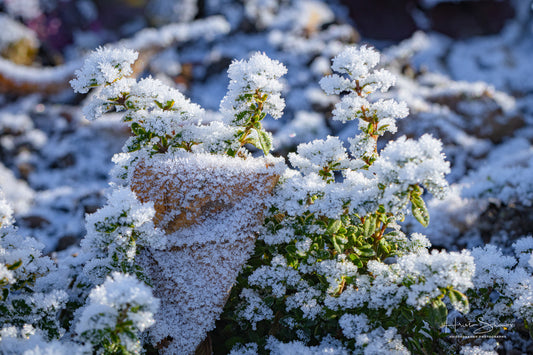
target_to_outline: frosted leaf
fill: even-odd
[[[300,282],[300,277],[299,272],[286,265],[286,261],[283,256],[277,255],[272,261],[272,266],[263,266],[254,271],[248,278],[248,283],[251,285],[259,286],[263,288],[268,287],[272,288],[272,293],[279,298],[283,297],[286,291],[286,286],[297,286]]]
[[[71,342],[64,340],[49,340],[46,334],[28,324],[24,324],[22,327],[6,326],[0,329],[0,353],[5,354],[40,355],[56,355],[91,354],[90,347]]]
[[[344,335],[349,339],[354,339],[360,334],[366,332],[370,329],[367,316],[364,314],[353,314],[345,313],[340,317],[339,321],[339,325],[341,328]]]
[[[356,337],[356,342],[360,345],[365,345],[364,352],[365,355],[377,355],[381,354],[400,355],[407,355],[411,354],[403,344],[402,339],[396,328],[392,327],[385,330],[381,327],[368,333],[361,334]]]
[[[346,347],[344,347],[341,341],[332,338],[328,336],[324,337],[318,346],[307,346],[303,341],[282,342],[278,340],[275,337],[271,336],[267,340],[266,349],[269,350],[271,355],[289,355],[293,354],[310,355],[324,355],[328,354],[347,355],[351,353]]]
[[[230,355],[254,355],[258,354],[258,348],[257,344],[253,343],[243,344],[238,344],[232,348],[232,349],[229,354]]]
[[[123,96],[123,94],[128,92],[135,83],[135,79],[129,78],[120,78],[111,84],[104,87],[98,92],[89,97],[82,109],[85,118],[89,120],[94,120],[101,117],[107,112],[115,108],[121,109],[121,107],[116,105],[115,100]]]
[[[476,288],[485,288],[493,286],[495,284],[504,285],[509,277],[510,270],[516,263],[516,259],[510,256],[504,256],[501,250],[495,246],[489,244],[482,248],[478,247],[472,250],[472,254],[475,259],[476,267],[475,282]]]
[[[154,109],[159,107],[156,102],[167,110],[172,111],[176,111],[183,115],[185,119],[190,119],[201,115],[204,111],[197,105],[192,103],[178,90],[170,87],[164,84],[159,80],[150,77],[141,80],[131,88],[130,94],[126,102],[126,106],[135,107],[136,110],[142,109],[147,110]]]
[[[438,140],[426,134],[417,141],[411,140],[401,137],[395,141],[391,141],[381,152],[381,155],[368,170],[374,173],[385,187],[383,198],[383,203],[394,209],[401,209],[407,202],[405,193],[410,186],[419,184],[424,186],[427,190],[438,198],[443,198],[448,188],[448,184],[444,177],[450,170],[449,163],[444,160],[444,155],[441,151],[442,143]]]
[[[332,112],[333,116],[332,119],[345,123],[352,120],[358,118],[362,119],[364,115],[363,111],[368,111],[371,106],[370,102],[365,98],[359,96],[353,93],[351,93],[343,98],[340,102],[335,105],[335,108]]]
[[[320,291],[311,287],[308,287],[289,296],[285,299],[286,310],[289,311],[293,309],[297,309],[302,311],[303,318],[312,320],[324,313],[322,306],[320,305],[318,301],[321,295]]]
[[[389,71],[385,69],[380,69],[374,71],[366,77],[360,80],[360,85],[363,86],[367,85],[366,90],[373,92],[379,89],[382,92],[387,92],[390,87],[395,85],[396,81],[396,77]]]
[[[348,141],[350,144],[350,151],[353,155],[355,157],[360,159],[366,156],[370,156],[374,155],[375,146],[375,142],[372,138],[367,135],[363,134],[359,134],[353,138],[349,138]]]
[[[106,205],[93,214],[86,216],[86,223],[87,235],[81,242],[82,249],[94,257],[84,267],[85,272],[95,283],[100,283],[112,270],[123,271],[127,267],[130,272],[135,272],[135,257],[137,253],[137,245],[158,249],[165,247],[166,239],[161,231],[155,227],[152,220],[155,214],[153,203],[142,203],[138,201],[135,194],[128,187],[120,187],[113,190]]]
[[[357,280],[357,289],[352,289],[344,292],[336,302],[339,306],[348,308],[357,307],[363,304],[372,309],[384,309],[390,314],[404,303],[419,310],[428,305],[430,301],[436,299],[441,296],[442,290],[451,287],[461,292],[473,287],[473,279],[475,271],[474,258],[466,251],[460,252],[441,253],[433,251],[431,254],[427,253],[409,254],[399,257],[396,263],[388,265],[378,261],[369,261],[367,265],[371,278],[360,276]],[[463,311],[463,304],[455,304],[453,306]]]
[[[381,100],[381,99],[371,105],[371,110],[379,119],[392,118],[402,118],[406,117],[409,113],[407,105],[405,102],[398,102],[392,99],[386,100]]]
[[[238,316],[251,324],[253,330],[255,330],[258,322],[265,320],[273,319],[274,315],[272,311],[263,301],[260,297],[258,293],[251,289],[246,289],[246,288],[241,291],[240,298],[244,301],[241,309],[238,313]]]
[[[460,355],[497,355],[498,353],[494,348],[499,344],[495,343],[491,344],[487,343],[485,343],[480,346],[470,345],[466,345],[461,347]]]

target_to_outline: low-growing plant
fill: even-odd
[[[470,253],[429,252],[430,243],[423,235],[417,234],[407,237],[398,225],[408,211],[425,227],[429,222],[429,215],[422,196],[426,190],[439,198],[445,195],[447,185],[444,175],[450,171],[439,141],[426,134],[417,141],[401,137],[378,151],[378,139],[386,132],[396,132],[395,120],[408,115],[406,104],[389,99],[372,99],[374,91],[386,92],[394,82],[394,77],[384,69],[374,70],[379,61],[379,53],[368,47],[349,47],[334,58],[332,68],[337,73],[323,78],[320,85],[329,94],[342,94],[341,100],[333,112],[333,119],[343,122],[357,120],[359,131],[351,140],[349,154],[337,136],[299,145],[296,153],[289,154],[289,160],[297,170],[290,170],[283,178],[271,202],[271,206],[253,256],[243,271],[228,303],[218,335],[227,338],[228,351],[234,344],[258,343],[258,352],[264,352],[271,336],[282,342],[300,341],[307,345],[317,345],[329,336],[338,339],[349,349],[367,353],[398,351],[403,352],[429,353],[442,346],[440,329],[446,322],[449,302],[456,310],[468,311],[468,301],[464,293],[471,287],[475,268]]]

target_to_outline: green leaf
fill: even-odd
[[[332,240],[334,247],[338,254],[343,254],[343,250],[339,244],[338,245],[337,237],[334,235],[333,234]]]
[[[376,228],[376,216],[372,215],[368,215],[365,219],[363,226],[363,234],[365,238],[367,238],[371,236],[375,232]]]
[[[386,255],[388,255],[390,253],[391,249],[389,244],[388,241],[382,238],[379,242],[379,244],[378,246],[381,251],[382,252]]]
[[[363,263],[362,262],[356,254],[352,253],[348,255],[353,264],[357,266],[358,268],[362,268],[363,267]]]
[[[332,235],[338,232],[342,225],[342,224],[341,220],[335,220],[330,222],[327,228],[327,232]]]
[[[175,103],[175,101],[173,100],[168,100],[166,103],[165,107],[163,108],[166,110],[170,110],[173,106]]]
[[[369,248],[359,248],[359,255],[369,258],[375,256],[376,254],[374,250],[375,249]]]
[[[256,147],[262,149],[265,155],[268,155],[270,151],[272,148],[272,141],[270,135],[265,131],[256,129],[256,131],[258,135],[259,147]]]
[[[163,107],[164,107],[162,103],[156,100],[154,100],[155,104],[161,109],[163,109]]]
[[[427,227],[430,219],[428,210],[424,201],[420,195],[411,193],[410,198],[412,204],[411,208],[413,214],[416,219],[422,226]]]
[[[15,270],[22,265],[22,260],[19,260],[14,263],[9,265],[8,263],[7,268],[7,269],[11,271]]]

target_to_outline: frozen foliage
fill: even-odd
[[[165,237],[153,224],[152,219],[155,214],[152,203],[140,203],[133,192],[127,188],[114,189],[108,199],[108,204],[93,214],[87,216],[87,234],[81,244],[83,251],[91,256],[91,260],[84,266],[84,270],[95,283],[99,284],[113,271],[128,273],[135,273],[138,277],[142,277],[141,268],[135,264],[135,256],[139,253],[138,248],[148,247],[159,249],[165,247]]]
[[[395,119],[407,117],[408,113],[407,105],[403,102],[398,102],[392,99],[385,100],[381,99],[373,102],[368,100],[368,95],[379,89],[385,93],[395,82],[395,77],[388,71],[384,69],[374,69],[379,61],[379,53],[370,47],[363,46],[359,48],[349,47],[333,59],[332,69],[342,75],[335,74],[324,77],[320,82],[321,87],[328,95],[339,94],[347,92],[336,105],[333,111],[333,119],[344,123],[357,119],[360,133],[351,139],[352,153],[357,157],[361,157],[367,164],[376,158],[375,140],[386,132],[395,133],[397,129]]]
[[[52,289],[44,278],[55,270],[55,265],[49,257],[42,255],[43,245],[32,238],[21,238],[13,226],[12,211],[3,198],[3,194],[0,189],[0,311],[0,328],[10,327],[16,332],[24,327],[35,327],[48,339],[59,338],[63,331],[57,318],[58,313],[64,308],[67,300],[67,295],[65,291]]]
[[[334,58],[332,68],[351,79],[331,75],[321,82],[325,90],[333,95],[349,91],[341,100],[352,99],[357,102],[341,121],[360,119],[358,139],[367,142],[368,148],[356,150],[349,156],[340,138],[332,137],[299,145],[296,153],[289,153],[290,163],[300,171],[288,170],[277,187],[253,258],[239,280],[239,285],[227,307],[227,316],[238,320],[236,327],[249,332],[251,340],[272,335],[280,342],[280,353],[295,351],[314,353],[309,344],[320,342],[336,333],[340,325],[345,336],[332,352],[345,348],[368,354],[393,353],[403,354],[419,349],[431,349],[432,336],[446,320],[447,306],[443,301],[446,297],[456,310],[468,312],[468,302],[464,293],[471,288],[475,271],[474,258],[468,253],[427,252],[431,244],[423,235],[415,234],[408,239],[396,223],[402,219],[409,205],[414,216],[423,226],[429,224],[429,215],[421,195],[425,189],[439,198],[444,198],[448,185],[443,176],[449,172],[449,164],[445,161],[441,143],[427,134],[415,141],[401,137],[378,151],[377,140],[384,132],[382,122],[408,114],[404,104],[379,100],[373,110],[367,98],[377,89],[386,91],[395,80],[385,71],[371,71],[379,61],[379,53],[367,47],[348,47]],[[267,342],[259,341],[257,345],[276,353]]]
[[[199,152],[224,153],[234,157],[239,150],[241,155],[246,155],[244,144],[251,143],[268,154],[272,146],[271,135],[261,128],[261,121],[267,113],[277,118],[282,114],[284,102],[280,95],[281,83],[277,80],[287,71],[283,65],[270,59],[263,54],[256,54],[248,61],[234,62],[228,71],[231,80],[228,94],[221,103],[221,110],[226,116],[226,122],[212,121],[202,125],[203,110],[197,105],[192,103],[177,90],[166,85],[156,79],[148,78],[138,81],[125,77],[132,72],[131,66],[137,57],[137,53],[123,49],[99,49],[86,59],[83,68],[76,72],[77,79],[70,81],[75,91],[86,93],[90,88],[101,86],[101,90],[92,96],[84,109],[84,114],[90,119],[95,119],[114,108],[119,111],[123,111],[123,120],[130,123],[133,135],[126,144],[126,152],[149,150],[152,154],[179,150]]]
[[[149,287],[138,281],[135,277],[114,272],[103,284],[93,289],[89,295],[87,304],[84,308],[75,329],[81,340],[87,341],[93,344],[93,350],[97,353],[118,353],[139,354],[143,351],[138,334],[154,324],[154,315],[157,311],[159,306],[159,300],[154,298]]]
[[[228,70],[229,81],[228,92],[220,104],[220,110],[224,117],[226,123],[232,126],[238,127],[237,137],[241,145],[245,143],[251,143],[268,154],[272,145],[272,136],[262,129],[260,122],[267,114],[277,119],[281,117],[285,106],[284,100],[281,96],[282,85],[279,80],[287,71],[286,67],[277,61],[270,59],[264,54],[256,53],[247,61],[236,61],[231,64]]]
[[[404,303],[418,310],[439,299],[442,294],[442,290],[452,288],[457,291],[464,292],[473,286],[472,279],[475,270],[473,258],[467,253],[436,253],[427,253],[408,254],[399,258],[396,263],[389,265],[375,261],[369,261],[367,265],[371,277],[360,276],[356,283],[357,289],[350,288],[346,290],[337,298],[331,298],[326,300],[328,306],[334,309],[338,307],[347,309],[365,307],[385,310],[388,317]],[[456,299],[452,304],[455,308],[464,311],[469,311]]]
[[[287,70],[284,65],[269,58],[264,54],[257,53],[251,57],[248,61],[236,61],[228,68],[228,74],[230,81],[228,92],[221,104],[221,111],[227,116],[227,120],[235,123],[239,125],[248,118],[244,112],[248,112],[248,107],[249,98],[256,94],[259,96],[267,95],[266,100],[263,102],[265,113],[271,115],[275,118],[280,118],[285,105],[283,100],[280,95],[282,86],[278,79],[285,74]]]
[[[113,83],[119,79],[132,73],[132,65],[139,55],[130,49],[123,49],[107,50],[103,48],[99,48],[85,59],[83,67],[75,72],[76,78],[70,82],[75,92],[86,93],[92,88],[106,84],[108,85]],[[93,119],[97,117],[86,117],[89,119]]]
[[[13,326],[10,326],[0,329],[0,350],[2,354],[11,355],[15,355],[19,354],[26,355],[57,355],[90,354],[90,347],[71,342],[54,340],[50,341],[43,337],[39,330],[29,325],[26,325],[19,329]]]
[[[138,261],[153,282],[155,295],[162,299],[161,310],[156,315],[156,325],[149,331],[153,344],[160,344],[161,352],[171,354],[179,352],[192,353],[208,332],[215,327],[215,320],[220,316],[227,294],[235,280],[237,273],[252,251],[254,242],[254,231],[261,221],[265,198],[285,169],[282,160],[271,157],[243,159],[217,155],[193,153],[167,154],[156,155],[134,168],[136,173],[131,176],[131,183],[139,198],[154,201],[157,213],[154,220],[158,226],[166,231],[168,240],[164,250],[146,249],[139,254]]]
[[[529,254],[533,247],[530,237],[519,240],[515,244],[515,252],[518,259],[514,256],[504,256],[499,248],[489,244],[482,248],[480,247],[473,249],[472,253],[476,263],[476,273],[473,281],[475,286],[468,295],[472,303],[480,308],[470,313],[467,317],[474,320],[481,315],[484,321],[493,324],[512,324],[514,319],[521,319],[530,324],[533,319],[533,276],[529,267],[520,262],[522,252]],[[493,301],[487,306],[489,299]]]
[[[138,81],[124,77],[130,70],[134,55],[119,63],[113,62],[122,51],[109,49],[99,51],[87,61],[71,85],[80,92],[94,86],[102,86],[86,106],[85,114],[97,119],[112,107],[123,113],[123,121],[129,122],[133,135],[126,143],[122,153],[114,157],[117,167],[114,174],[124,187],[115,186],[106,206],[87,218],[87,235],[81,246],[93,258],[84,265],[84,270],[97,285],[112,271],[135,273],[137,277],[154,286],[155,294],[163,300],[160,311],[155,315],[156,324],[150,331],[150,340],[164,353],[192,353],[214,324],[222,309],[226,294],[231,287],[240,268],[250,254],[254,239],[254,231],[260,222],[266,196],[273,188],[284,169],[283,161],[272,157],[252,158],[243,146],[248,142],[261,147],[267,156],[271,148],[270,136],[261,129],[261,121],[267,113],[280,116],[283,102],[279,94],[282,85],[276,80],[285,72],[285,67],[258,53],[248,61],[232,64],[228,73],[234,82],[238,77],[251,85],[232,88],[247,96],[250,89],[257,100],[250,115],[241,120],[202,122],[203,110],[184,97],[179,91],[151,78]],[[104,77],[102,69],[109,67],[121,68],[102,79],[96,79],[86,85],[83,78]],[[265,72],[261,67],[270,63],[275,68]],[[112,338],[108,346],[119,346]],[[155,226],[166,233],[166,239]],[[249,70],[256,71],[248,77]]]
[[[347,168],[350,164],[346,150],[338,137],[334,137],[328,136],[326,140],[315,140],[309,143],[298,144],[297,153],[289,153],[288,157],[292,165],[306,175],[313,173],[319,174],[320,171],[326,167],[330,170],[339,170]]]
[[[13,228],[10,208],[0,199],[2,243],[0,247],[0,289],[9,290],[7,306],[14,323],[0,325],[0,353],[104,353],[97,336],[83,346],[74,343],[76,325],[100,308],[88,295],[111,271],[125,271],[150,284],[163,303],[155,317],[156,322],[143,337],[162,353],[193,352],[217,319],[228,296],[229,305],[212,335],[216,352],[227,352],[238,341],[232,353],[342,353],[443,353],[483,354],[507,351],[530,353],[532,244],[530,234],[528,218],[531,204],[531,84],[530,80],[531,22],[529,1],[515,1],[520,19],[496,36],[454,41],[435,34],[420,34],[390,51],[384,64],[397,78],[380,68],[378,52],[368,47],[343,49],[343,44],[358,42],[353,28],[340,23],[336,2],[292,0],[258,1],[209,0],[205,1],[124,1],[125,6],[149,3],[153,12],[145,18],[153,24],[177,20],[185,22],[141,30],[131,38],[119,41],[115,48],[134,48],[141,53],[132,75],[143,71],[142,81],[123,75],[121,67],[130,68],[127,54],[117,68],[111,55],[93,69],[94,77],[103,80],[86,101],[85,115],[94,119],[113,109],[120,112],[88,125],[72,104],[73,95],[28,97],[9,103],[18,92],[48,91],[48,84],[64,82],[81,65],[75,61],[54,68],[22,67],[0,58],[0,89],[9,93],[0,97],[0,150],[0,180],[15,211],[20,229]],[[232,58],[252,58],[235,62],[235,67],[247,67],[262,54],[249,55],[257,49],[280,61],[264,60],[265,68],[279,68],[281,60],[289,70],[283,80],[286,109],[279,100],[266,104],[271,95],[251,97],[248,122],[234,123],[235,113],[214,113],[226,84],[222,70]],[[103,204],[109,157],[129,138],[122,154],[116,154],[108,205],[87,218],[87,235],[81,250],[76,246],[50,256],[60,264],[57,269],[33,240],[16,237],[31,231],[53,251],[58,241],[84,235],[82,218]],[[254,163],[261,173],[283,174],[262,225],[264,199],[257,199],[244,174]],[[4,11],[27,21],[61,3],[86,9],[92,1],[1,1]],[[481,246],[469,252],[427,252],[431,245],[423,234],[406,232],[418,220],[423,227],[429,223],[425,191],[445,200],[430,200],[431,224],[425,231],[439,249],[485,244],[490,237],[506,246]],[[456,321],[493,325],[489,335],[507,337],[501,342],[471,339],[472,331],[451,325]],[[288,153],[293,168],[283,172],[281,161],[251,159],[248,142],[265,152]],[[113,346],[129,348],[129,352],[142,351],[139,343],[112,333]],[[235,275],[251,252],[256,234],[259,238],[254,255],[245,268],[232,295],[228,295]],[[516,229],[489,224],[494,210],[507,222],[522,218]],[[77,46],[90,37],[98,41],[109,34],[90,32],[75,34]],[[458,79],[485,80],[513,94],[515,99],[483,82],[455,82],[446,74]],[[27,277],[22,263],[49,265]],[[228,164],[230,177],[210,171],[219,163]],[[129,22],[118,31],[130,33],[145,24]],[[10,259],[20,249],[39,260]],[[450,192],[443,176],[450,171],[441,149],[452,164]],[[160,61],[149,58],[160,47],[168,48]],[[132,136],[118,124],[121,118],[130,124]],[[71,46],[64,59],[71,60],[79,48]],[[427,64],[446,75],[436,75],[422,68]],[[105,306],[104,319],[120,312]],[[144,286],[131,276],[116,276],[130,279],[133,288]],[[396,130],[405,137],[386,143]],[[277,179],[264,178],[259,185],[274,185]],[[207,111],[188,100],[181,92],[186,92]],[[328,96],[315,83],[323,75],[328,75],[321,83]],[[232,165],[218,154],[236,157]],[[147,185],[157,192],[151,203]],[[281,89],[280,75],[270,84]],[[419,2],[428,8],[439,1]],[[335,105],[333,117],[324,113]],[[221,34],[216,43],[205,42]],[[251,223],[242,229],[237,222]]]

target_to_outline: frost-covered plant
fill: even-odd
[[[261,128],[261,121],[268,113],[276,118],[280,117],[285,103],[280,96],[281,85],[278,79],[287,71],[279,62],[269,59],[266,55],[257,53],[247,61],[238,61],[233,63],[228,70],[230,78],[229,92],[221,104],[221,110],[227,122],[215,121],[202,124],[203,109],[186,98],[179,90],[172,88],[153,78],[146,78],[139,81],[128,77],[133,71],[132,66],[138,55],[135,51],[124,49],[106,49],[100,48],[89,56],[80,70],[76,71],[76,78],[70,82],[76,92],[86,93],[92,88],[100,87],[84,108],[84,114],[90,120],[98,118],[111,109],[123,111],[123,121],[129,122],[133,135],[124,146],[127,153],[145,150],[152,154],[178,151],[215,153],[233,156],[248,143],[260,148],[267,154],[271,149],[271,136]]]
[[[245,145],[249,143],[261,149],[267,156],[271,149],[271,136],[262,129],[261,122],[268,113],[277,119],[281,114],[285,104],[280,95],[281,85],[278,80],[286,71],[285,67],[262,54],[255,54],[247,61],[235,61],[229,68],[230,81],[229,90],[221,105],[224,120],[201,123],[204,112],[198,105],[192,103],[176,89],[167,86],[158,80],[147,78],[137,81],[129,77],[133,72],[132,66],[138,56],[136,52],[124,49],[104,49],[100,48],[89,56],[82,68],[76,72],[76,78],[70,82],[75,91],[85,93],[96,87],[83,111],[88,120],[97,119],[110,110],[122,111],[124,121],[129,123],[132,133],[121,153],[113,158],[117,165],[114,173],[120,185],[114,185],[106,206],[87,218],[87,236],[82,242],[83,251],[90,256],[82,269],[94,284],[98,285],[111,273],[116,271],[132,275],[150,284],[135,259],[141,248],[162,249],[166,246],[163,233],[154,227],[153,218],[155,214],[153,204],[139,202],[129,186],[131,173],[135,172],[135,164],[146,159],[154,159],[154,154],[173,156],[181,154],[219,154],[246,159],[250,155]],[[105,349],[137,351],[125,343],[125,339],[118,336],[115,329],[105,323],[106,329],[91,333],[85,339],[94,345],[101,341],[100,337],[105,337]],[[78,312],[82,319],[93,307],[89,305]],[[126,333],[135,335],[145,329],[137,326],[136,330],[126,329]],[[122,312],[118,304],[108,305],[116,312]],[[90,333],[91,325],[82,330],[76,329],[78,333]]]
[[[227,94],[222,101],[220,107],[226,121],[229,125],[239,127],[236,136],[241,148],[244,144],[249,143],[263,150],[266,156],[272,148],[272,136],[261,127],[261,120],[268,114],[277,119],[282,116],[285,103],[281,95],[282,84],[279,80],[287,71],[284,65],[269,58],[264,54],[257,53],[247,61],[237,61],[232,63],[228,70],[230,81]],[[236,151],[228,151],[229,155],[234,156]]]
[[[467,293],[472,309],[471,313],[462,315],[469,322],[483,326],[487,326],[485,334],[496,335],[508,328],[514,329],[516,322],[521,322],[533,337],[533,266],[530,262],[533,254],[533,237],[529,236],[518,240],[513,245],[514,255],[504,255],[500,249],[493,245],[474,248],[472,252],[476,265],[476,271],[473,279],[474,285]]]
[[[49,257],[42,255],[43,245],[32,238],[23,238],[18,235],[16,228],[12,225],[13,221],[11,209],[4,199],[0,190],[0,330],[13,329],[17,332],[27,329],[38,329],[41,335],[47,339],[58,339],[64,332],[61,326],[58,315],[67,302],[67,293],[62,290],[57,290],[52,287],[53,282],[46,278],[57,268]],[[0,353],[4,352],[0,344]]]
[[[81,244],[83,251],[92,257],[84,266],[85,273],[98,285],[113,271],[128,274],[134,274],[141,279],[145,279],[140,266],[135,263],[135,257],[139,252],[139,248],[145,247],[160,248],[165,245],[165,237],[159,230],[155,228],[152,219],[155,213],[152,203],[142,203],[138,201],[135,195],[129,188],[118,188],[112,191],[105,206],[86,218],[87,234]]]
[[[142,352],[142,348],[138,334],[154,324],[154,313],[158,310],[159,300],[154,298],[150,288],[137,280],[134,276],[125,275],[120,273],[113,273],[103,284],[93,289],[88,298],[88,304],[83,310],[75,329],[81,340],[92,344],[94,354],[138,354]]]
[[[429,216],[422,196],[425,189],[437,197],[443,197],[448,186],[444,176],[449,170],[449,165],[444,159],[440,142],[426,134],[417,141],[402,137],[378,151],[377,140],[387,131],[394,133],[396,129],[395,120],[407,116],[407,105],[391,100],[374,99],[372,93],[379,89],[385,93],[394,82],[394,77],[384,69],[374,69],[379,61],[379,53],[365,46],[347,48],[334,58],[332,67],[337,73],[324,78],[320,83],[327,94],[343,94],[333,113],[333,119],[343,122],[354,120],[359,122],[359,133],[350,140],[351,145],[349,153],[338,137],[332,137],[299,145],[296,153],[289,154],[289,160],[297,170],[289,170],[276,190],[253,256],[244,270],[226,308],[224,330],[239,335],[229,340],[227,344],[256,342],[260,353],[268,349],[266,340],[270,335],[282,342],[299,341],[308,346],[319,345],[327,335],[340,339],[344,346],[357,352],[372,353],[418,351],[430,351],[439,343],[448,310],[445,301],[449,300],[454,308],[463,311],[468,310],[468,302],[464,293],[471,287],[474,270],[473,258],[467,253],[429,253],[430,242],[422,235],[405,236],[398,224],[409,210],[422,225],[429,224]]]

